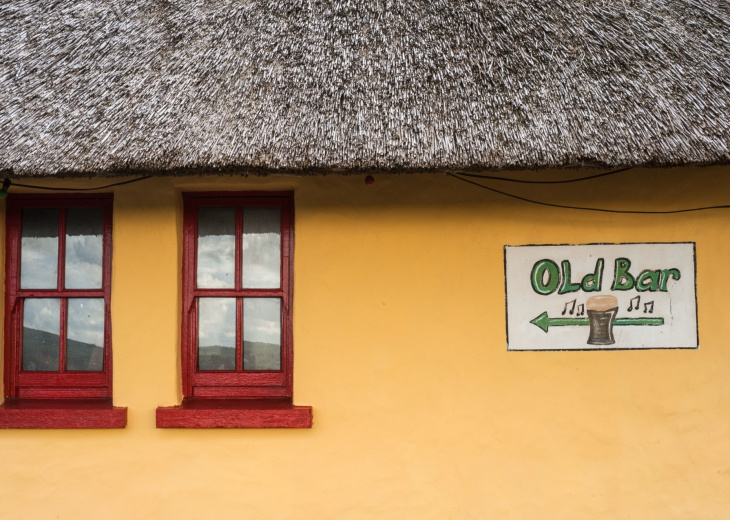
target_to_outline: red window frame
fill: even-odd
[[[219,399],[246,399],[291,398],[293,390],[292,303],[292,264],[294,207],[292,192],[225,192],[221,193],[183,193],[184,214],[183,219],[183,306],[181,359],[182,363],[183,395],[188,398]],[[274,206],[281,208],[281,266],[280,287],[275,289],[246,289],[242,287],[242,245],[243,207]],[[236,213],[235,242],[235,280],[233,289],[213,289],[197,287],[198,210],[205,207],[235,207]],[[281,298],[281,366],[279,371],[242,371],[242,309],[244,297]],[[204,297],[221,297],[236,298],[236,371],[212,371],[198,370],[197,355],[198,300]]]
[[[113,199],[111,194],[86,195],[82,194],[35,196],[31,195],[13,194],[7,198],[6,225],[6,291],[5,314],[5,396],[12,399],[112,399],[112,388],[111,312],[112,211]],[[103,210],[102,283],[100,289],[64,289],[66,230],[66,210],[72,208],[98,208]],[[20,289],[20,269],[22,218],[23,210],[32,208],[59,209],[58,272],[56,289]],[[60,325],[59,371],[41,372],[22,371],[22,352],[23,302],[29,298],[57,298],[61,300]],[[67,371],[65,361],[67,324],[66,317],[69,298],[104,298],[104,341],[102,370],[93,372]]]

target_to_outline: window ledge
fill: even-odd
[[[110,399],[16,399],[6,398],[5,402],[0,407],[0,428],[9,429],[98,429],[125,428],[127,421],[127,407],[114,407]]]
[[[308,406],[294,406],[290,399],[219,399],[185,398],[180,406],[157,408],[157,419],[156,423],[158,428],[312,428],[312,408]]]

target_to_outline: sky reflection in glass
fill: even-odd
[[[57,209],[24,209],[22,219],[21,248],[21,270],[20,289],[57,289],[58,265],[58,243],[59,213]]]
[[[94,289],[102,287],[103,228],[103,210],[99,208],[85,208],[81,209],[67,209],[66,219],[65,287],[69,289]]]
[[[235,208],[200,208],[198,215],[197,281],[197,287],[202,288],[234,288],[235,258]]]
[[[279,207],[245,207],[243,215],[242,259],[242,274],[243,288],[280,288],[281,257],[281,211]]]

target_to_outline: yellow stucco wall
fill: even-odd
[[[727,305],[730,209],[666,216],[616,215],[541,207],[513,200],[440,175],[377,176],[374,186],[365,186],[363,176],[296,178],[191,177],[154,179],[115,188],[112,307],[115,404],[130,408],[127,429],[106,431],[0,430],[0,519],[242,519],[618,519],[730,519],[730,309]],[[314,427],[310,430],[155,430],[155,407],[180,401],[181,191],[294,189],[296,218],[294,307],[295,403],[314,406]],[[510,352],[506,350],[503,248],[504,244],[622,242],[696,241],[700,350]],[[730,203],[730,168],[633,171],[573,185],[534,187],[491,182],[494,187],[551,202],[605,207],[654,209]],[[105,181],[38,181],[43,185],[84,186]]]

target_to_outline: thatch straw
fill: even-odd
[[[179,169],[244,168],[295,173],[309,170],[511,168],[559,167],[585,164],[602,166],[708,164],[730,163],[730,2],[723,0],[73,0],[9,0],[0,4],[0,168],[16,175],[88,174],[106,175],[133,170],[163,173]]]

